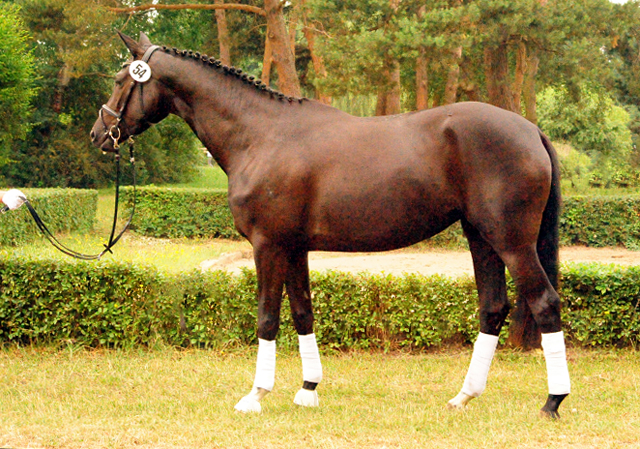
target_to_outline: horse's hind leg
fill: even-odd
[[[547,367],[549,394],[547,401],[541,412],[545,416],[557,418],[559,405],[570,392],[570,380],[567,363],[564,336],[561,329],[560,308],[560,298],[551,284],[540,263],[537,255],[535,245],[504,252],[503,256],[517,287],[519,297],[527,303],[542,334],[542,345]]]
[[[505,266],[501,258],[471,224],[463,220],[463,228],[468,239],[474,265],[475,276],[479,299],[480,321],[480,332],[476,341],[470,365],[460,393],[448,403],[449,408],[463,409],[470,400],[480,396],[485,388],[489,370],[498,342],[498,336],[509,312],[509,304],[506,291]]]
[[[314,318],[312,308],[309,280],[308,261],[308,252],[300,251],[289,255],[288,271],[285,283],[294,323],[299,339],[299,347],[303,371],[303,385],[294,398],[294,404],[311,407],[318,406],[319,402],[316,388],[322,378],[322,370],[316,338],[313,329]]]

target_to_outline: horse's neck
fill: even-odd
[[[184,60],[187,70],[175,77],[171,83],[174,95],[172,112],[185,120],[225,172],[233,165],[234,161],[246,149],[251,147],[254,140],[262,138],[265,132],[270,129],[269,123],[285,109],[282,101],[270,98],[268,94],[262,93],[252,86],[247,85],[232,75],[225,75],[213,68]]]

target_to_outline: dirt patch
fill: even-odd
[[[311,271],[320,271],[331,270],[355,273],[359,272],[382,273],[401,275],[405,273],[419,273],[425,275],[441,274],[446,276],[473,275],[473,268],[471,256],[468,251],[449,251],[436,249],[430,251],[416,252],[409,250],[401,250],[382,253],[346,253],[314,252],[310,253],[309,262]],[[640,252],[631,251],[621,248],[603,248],[567,247],[560,250],[560,261],[586,263],[590,262],[609,263],[624,265],[640,265]],[[249,250],[222,255],[220,258],[206,261],[201,264],[201,269],[224,269],[234,273],[239,273],[242,267],[255,268],[252,257],[252,252]]]

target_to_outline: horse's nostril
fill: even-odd
[[[90,133],[90,138],[93,140],[95,140],[95,132],[92,130]]]

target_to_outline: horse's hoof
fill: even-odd
[[[313,390],[300,389],[296,395],[294,399],[294,404],[305,407],[319,407],[319,401],[317,391]]]
[[[540,411],[540,416],[544,418],[554,419],[560,419],[560,416],[558,412],[558,409],[563,400],[568,396],[567,394],[559,395],[555,395],[549,394],[546,403]]]
[[[269,390],[257,387],[254,387],[250,393],[239,401],[234,408],[237,411],[244,413],[261,413],[261,406],[259,402],[265,396],[269,393]]]
[[[553,420],[560,419],[560,414],[556,411],[549,411],[542,409],[540,411],[540,417],[542,418],[549,419]]]
[[[461,411],[465,410],[466,406],[473,398],[473,397],[466,394],[461,391],[458,395],[449,401],[448,400],[447,408],[455,410]]]
[[[249,395],[244,397],[235,405],[234,409],[239,412],[244,413],[261,413],[261,404],[251,395]]]

